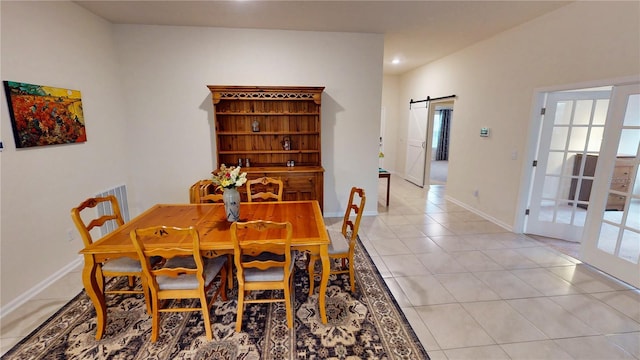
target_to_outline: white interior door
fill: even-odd
[[[576,242],[581,241],[587,213],[591,210],[589,194],[595,173],[589,171],[591,164],[586,160],[599,154],[606,122],[611,91],[604,91],[578,91],[550,93],[547,98],[538,147],[538,151],[525,232],[550,237]]]
[[[427,136],[428,112],[428,102],[411,103],[407,140],[405,172],[405,179],[421,187],[424,187],[425,175],[425,167]]]
[[[593,187],[591,204],[586,226],[584,240],[581,250],[581,256],[584,261],[636,287],[640,287],[640,175],[639,171],[640,157],[640,84],[614,87],[608,118],[604,144],[600,154]]]

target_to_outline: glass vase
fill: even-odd
[[[223,199],[227,221],[232,222],[238,221],[240,216],[240,195],[237,189],[235,187],[231,188],[225,188],[223,192]]]

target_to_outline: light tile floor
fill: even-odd
[[[561,252],[575,254],[575,246],[551,239],[533,238],[509,232],[445,199],[445,185],[435,185],[426,191],[392,174],[390,207],[384,207],[385,185],[381,180],[379,189],[378,216],[362,218],[360,237],[432,359],[640,359],[640,291],[602,273]]]
[[[614,280],[548,245],[523,235],[513,234],[454,204],[445,200],[445,186],[432,186],[428,192],[392,174],[391,200],[388,208],[384,206],[385,184],[380,182],[378,216],[363,218],[359,235],[419,338],[433,360],[447,359],[640,359],[640,291]],[[0,325],[0,343],[2,355],[55,312],[82,289],[79,268],[53,284],[26,304],[5,317]],[[326,219],[328,226],[339,226],[341,218]]]

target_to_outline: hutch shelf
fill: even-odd
[[[250,179],[266,176],[283,179],[284,185],[284,200],[318,200],[322,209],[323,203],[323,172],[321,157],[321,97],[324,87],[303,87],[289,86],[285,87],[265,86],[227,86],[209,85],[214,109],[215,135],[218,164],[240,165]],[[242,201],[246,201],[246,194],[241,190]]]

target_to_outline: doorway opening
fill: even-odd
[[[405,179],[410,182],[420,187],[431,185],[431,166],[434,165],[434,169],[439,177],[437,181],[444,185],[448,176],[449,146],[452,113],[455,95],[445,96],[446,97],[432,98],[428,97],[424,100],[410,101],[410,114],[408,130],[405,170]],[[434,131],[438,125],[438,132]]]
[[[429,181],[431,185],[446,185],[448,173],[449,148],[451,123],[453,116],[453,105],[452,104],[440,104],[435,107],[433,126],[433,135],[431,138],[431,151],[430,164]]]

